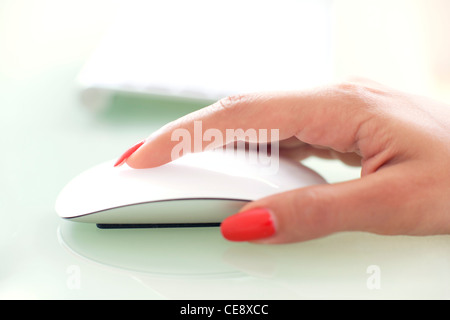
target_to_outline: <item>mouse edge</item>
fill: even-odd
[[[227,217],[240,211],[243,206],[251,200],[243,199],[196,198],[195,198],[187,199],[175,199],[151,201],[113,207],[81,214],[65,214],[63,210],[57,210],[59,217],[67,221],[96,224],[108,228],[109,225],[115,225],[117,229],[123,226],[143,226],[148,227],[152,225],[156,227],[190,226],[197,225],[201,226],[218,225]]]

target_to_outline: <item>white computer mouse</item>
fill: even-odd
[[[134,169],[127,166],[115,167],[113,159],[88,170],[76,177],[62,190],[57,199],[55,208],[60,217],[73,221],[94,223],[101,228],[130,227],[145,227],[217,225],[228,216],[238,212],[247,202],[284,191],[327,182],[320,175],[297,162],[280,157],[260,156],[259,152],[234,152],[218,150],[189,154],[163,166],[147,169]]]

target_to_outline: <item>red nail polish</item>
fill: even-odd
[[[121,165],[137,150],[145,143],[145,140],[142,141],[136,144],[127,150],[117,161],[114,165],[114,167],[120,166]]]
[[[265,209],[258,208],[256,209],[251,209],[247,211],[241,212],[227,218],[221,223],[221,231],[223,236],[227,239],[233,241],[249,241],[267,238],[275,233],[275,228],[271,213]]]

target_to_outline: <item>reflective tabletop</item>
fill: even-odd
[[[397,236],[391,237],[362,233],[342,233],[302,243],[271,246],[229,242],[223,239],[217,227],[199,228],[130,229],[102,230],[91,224],[74,223],[60,219],[54,209],[55,198],[68,181],[81,172],[103,161],[115,158],[130,145],[142,139],[165,123],[202,106],[202,102],[169,100],[130,95],[115,95],[108,108],[94,112],[86,109],[79,101],[74,79],[100,35],[102,27],[94,17],[87,15],[83,41],[71,28],[63,29],[64,37],[53,29],[33,30],[33,21],[42,22],[44,9],[40,7],[26,13],[29,23],[22,24],[8,16],[24,14],[25,1],[4,1],[0,13],[0,38],[7,39],[0,49],[0,105],[2,113],[0,119],[2,156],[0,160],[0,299],[450,299],[450,236],[416,237]],[[303,163],[319,172],[329,183],[358,178],[359,170],[336,162],[310,158]],[[69,5],[53,22],[61,24],[65,17],[71,17]],[[100,12],[102,2],[98,1],[93,8]],[[34,31],[42,33],[47,37],[35,36]],[[42,1],[57,6],[58,1]]]

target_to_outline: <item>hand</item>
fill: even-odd
[[[221,226],[222,233],[228,240],[264,243],[285,243],[303,241],[343,231],[362,231],[387,235],[429,235],[450,233],[450,107],[426,98],[400,92],[366,80],[333,85],[308,91],[250,94],[228,97],[168,124],[149,137],[127,158],[120,160],[135,168],[146,168],[159,166],[171,161],[171,151],[178,142],[170,140],[172,132],[181,127],[193,133],[194,121],[202,121],[203,130],[214,128],[222,131],[225,138],[225,129],[279,129],[280,152],[299,159],[312,154],[327,157],[339,158],[348,163],[361,165],[361,179],[339,183],[307,187],[274,195],[248,203],[240,212],[224,220]]]

